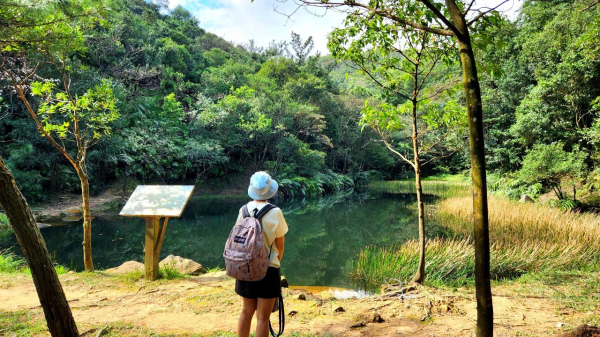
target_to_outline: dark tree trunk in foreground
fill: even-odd
[[[477,337],[493,337],[493,310],[490,280],[490,248],[486,176],[484,143],[482,102],[475,60],[469,33],[464,14],[461,13],[454,0],[445,0],[453,22],[460,34],[457,38],[463,74],[463,82],[467,107],[469,130],[472,179],[473,183],[473,200],[475,247],[475,274],[477,309]]]
[[[78,330],[56,272],[51,261],[44,241],[38,229],[32,213],[25,199],[20,192],[11,173],[0,157],[0,205],[4,210],[15,233],[20,246],[28,262],[39,299],[44,312],[50,334],[54,337],[74,337],[79,336]]]

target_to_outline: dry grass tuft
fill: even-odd
[[[528,203],[517,203],[504,198],[489,196],[490,240],[497,245],[506,245],[518,247],[529,246],[547,250],[562,249],[566,255],[592,247],[599,251],[594,254],[600,254],[600,218],[597,214],[566,212],[543,205]],[[465,236],[470,236],[472,232],[472,199],[465,197],[442,200],[436,214],[440,223],[455,234]]]
[[[596,271],[600,270],[600,216],[593,214],[582,214],[567,212],[537,204],[520,204],[503,198],[489,196],[489,209],[491,249],[491,278],[497,280],[514,278],[529,272],[536,272],[585,270]],[[432,220],[442,225],[449,232],[451,237],[430,239],[427,244],[426,261],[427,282],[438,285],[457,285],[474,282],[474,246],[472,238],[472,199],[468,197],[455,197],[441,201],[439,205],[431,206],[434,210]],[[367,287],[385,283],[388,278],[410,279],[418,265],[418,242],[414,239],[399,246],[383,248],[373,247],[365,248],[353,263],[351,276],[355,279],[364,282]]]

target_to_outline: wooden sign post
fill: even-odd
[[[174,217],[180,217],[194,189],[194,186],[170,185],[139,185],[134,191],[123,208],[120,213],[121,216],[140,217],[145,218],[146,222],[145,237],[145,275],[147,280],[155,280],[158,276],[158,269],[159,257],[169,218]]]

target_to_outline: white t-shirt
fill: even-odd
[[[281,211],[279,208],[275,208],[266,213],[261,219],[263,239],[268,255],[270,251],[270,262],[269,266],[272,267],[280,268],[280,262],[278,256],[279,252],[273,241],[277,238],[283,237],[288,231],[288,227]],[[247,204],[248,211],[251,215],[254,209],[261,210],[267,203],[265,202],[259,203],[252,201]],[[240,208],[236,223],[242,220],[242,208]]]

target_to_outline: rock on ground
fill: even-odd
[[[523,194],[520,199],[519,202],[522,203],[532,203],[535,201],[532,198],[525,194]]]
[[[600,328],[594,327],[584,324],[583,324],[579,326],[573,331],[559,335],[559,337],[600,337]]]
[[[201,264],[198,263],[189,259],[186,259],[179,256],[169,255],[159,263],[159,267],[163,267],[168,266],[175,269],[182,274],[193,275],[197,275],[206,273],[206,271]]]
[[[144,264],[136,261],[128,261],[117,267],[108,269],[104,272],[110,274],[127,274],[131,272],[140,271],[144,271]]]

